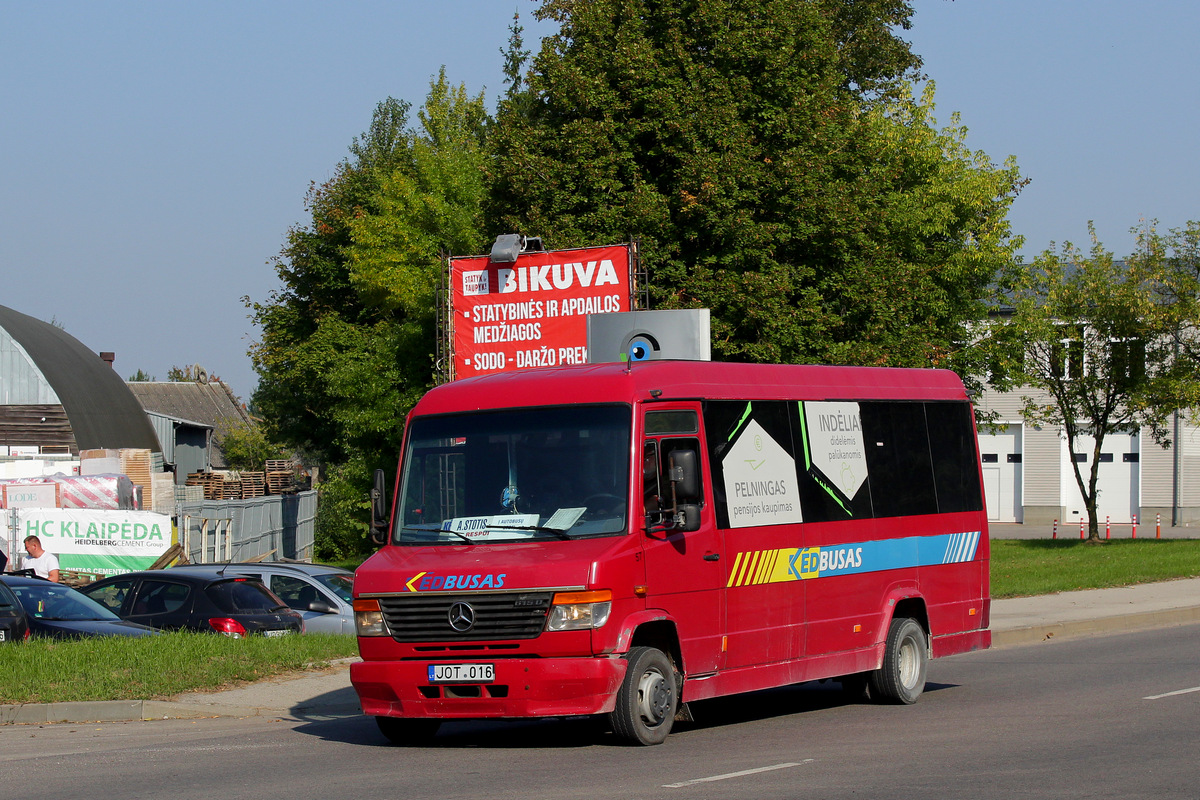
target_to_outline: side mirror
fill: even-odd
[[[386,501],[386,478],[383,470],[379,469],[374,472],[374,484],[369,494],[371,510],[371,540],[376,546],[381,546],[387,542],[388,512]]]
[[[686,532],[690,532],[699,530],[701,525],[700,512],[700,505],[696,504],[680,504],[676,515],[677,525],[677,529]]]
[[[666,477],[670,485],[669,500],[671,507],[647,512],[646,517],[647,532],[662,531],[678,531],[687,532],[699,530],[700,526],[701,505],[696,502],[700,497],[700,479],[697,454],[695,450],[681,449],[670,452]]]
[[[675,498],[679,501],[685,501],[697,499],[700,494],[698,462],[695,450],[677,450],[670,453],[671,466],[669,472],[669,478],[673,486]]]
[[[321,600],[314,600],[309,605],[307,610],[317,613],[324,614],[328,614],[335,613],[335,609],[328,602]]]

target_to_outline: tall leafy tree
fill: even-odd
[[[306,202],[312,220],[291,229],[275,266],[283,285],[264,302],[247,302],[263,336],[250,351],[261,380],[252,400],[261,411],[272,439],[303,450],[324,462],[335,481],[330,498],[355,498],[364,494],[371,469],[391,467],[401,441],[403,416],[433,381],[437,276],[445,252],[477,252],[481,247],[482,165],[486,115],[482,99],[448,83],[443,71],[434,79],[416,125],[409,125],[409,105],[390,98],[377,106],[369,130],[351,144],[350,154],[327,183],[311,187]],[[340,553],[366,528],[362,522],[345,522],[366,513],[359,502],[345,501],[342,514],[322,516],[351,527],[338,532]]]
[[[1022,182],[1014,163],[999,166],[966,148],[961,126],[938,130],[932,117],[932,94],[917,99],[909,91],[921,63],[895,31],[908,27],[911,8],[898,0],[846,3],[834,0],[546,0],[537,13],[560,24],[559,33],[544,40],[520,88],[501,101],[496,129],[491,214],[496,229],[543,235],[554,246],[599,244],[638,236],[658,307],[710,307],[713,312],[713,350],[718,357],[735,360],[953,366],[970,373],[965,323],[982,318],[985,287],[1013,250],[1004,214]]]
[[[990,341],[1001,356],[994,382],[998,388],[1033,387],[1042,393],[1023,396],[1023,415],[1028,423],[1062,428],[1072,453],[1078,452],[1085,437],[1093,438],[1088,469],[1072,458],[1074,477],[1088,513],[1090,541],[1100,540],[1097,506],[1101,450],[1106,437],[1117,431],[1144,428],[1162,445],[1169,443],[1171,415],[1200,402],[1200,222],[1162,234],[1151,224],[1138,231],[1138,250],[1124,261],[1117,261],[1092,232],[1092,245],[1087,253],[1069,243],[1046,251],[1028,265],[1014,264],[1004,273],[1002,304],[1009,310],[993,320]]]

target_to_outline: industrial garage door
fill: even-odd
[[[989,522],[1023,522],[1021,425],[1010,425],[994,433],[979,432],[979,440],[985,495]]]
[[[1129,524],[1140,507],[1140,438],[1137,434],[1115,433],[1105,437],[1100,459],[1100,467],[1097,486],[1098,494],[1097,510],[1100,525],[1104,525],[1107,516],[1112,523]],[[1086,509],[1069,462],[1064,465],[1067,497],[1068,522],[1078,523],[1081,518],[1087,520]],[[1074,455],[1086,483],[1090,474],[1095,440],[1089,434],[1077,438]]]

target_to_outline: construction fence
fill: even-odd
[[[187,556],[194,563],[231,561],[292,559],[312,560],[318,492],[311,490],[297,493],[228,500],[193,500],[180,502],[177,519],[179,542]]]

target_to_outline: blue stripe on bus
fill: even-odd
[[[968,562],[975,559],[981,535],[979,530],[958,533],[876,540],[843,545],[740,552],[736,555],[727,583],[728,587],[857,574],[915,567]]]

